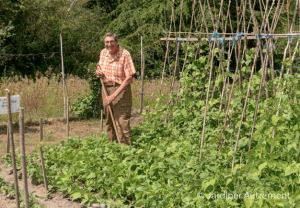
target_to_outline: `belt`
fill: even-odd
[[[113,82],[111,83],[105,83],[104,85],[107,87],[113,87],[121,85],[120,84]]]

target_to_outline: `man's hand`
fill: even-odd
[[[96,76],[100,77],[104,77],[104,75],[101,69],[100,64],[97,64],[97,70],[95,72]]]
[[[109,105],[116,97],[116,95],[115,97],[113,93],[112,95],[108,96],[105,98],[104,98],[103,102],[107,105]]]

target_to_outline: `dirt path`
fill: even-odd
[[[87,206],[84,206],[79,203],[74,202],[69,198],[65,198],[60,194],[55,193],[49,195],[49,199],[46,198],[42,199],[38,199],[39,204],[44,205],[45,205],[45,208],[84,208]],[[29,193],[35,192],[34,193],[34,195],[41,196],[46,196],[47,193],[44,184],[37,185],[37,186],[33,185],[31,180],[32,179],[28,178],[28,185]],[[11,183],[9,184],[14,184],[14,179],[13,174],[9,174],[11,171],[8,169],[2,164],[0,164],[0,168],[3,170],[1,174],[0,172],[0,177],[2,177],[5,181]],[[8,208],[12,208],[16,206],[15,203],[15,199],[10,199],[0,194],[0,200],[1,202],[0,207]],[[18,182],[20,189],[23,189],[23,183],[22,179],[19,179]]]

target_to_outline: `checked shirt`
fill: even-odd
[[[126,77],[134,75],[136,72],[130,53],[126,50],[119,46],[117,53],[113,55],[110,55],[108,50],[107,49],[103,49],[100,53],[100,58],[99,62],[101,69],[101,70],[105,76],[104,77],[104,83],[112,83],[114,82],[120,84],[124,81]]]

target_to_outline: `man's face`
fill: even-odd
[[[117,52],[118,48],[118,42],[115,42],[114,37],[112,36],[107,36],[105,39],[105,47],[109,52],[111,54],[115,54]]]

